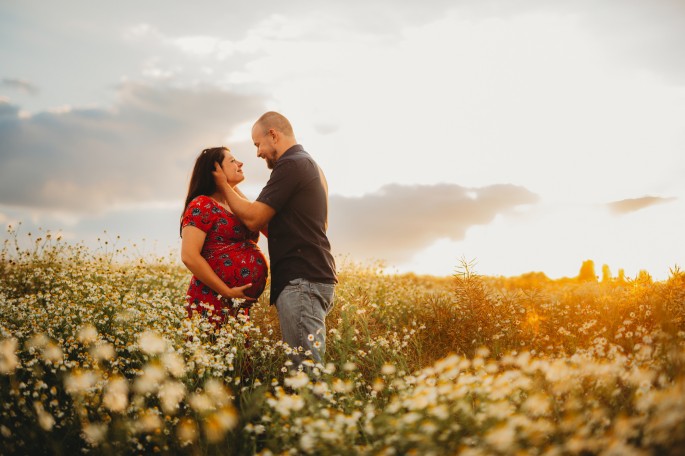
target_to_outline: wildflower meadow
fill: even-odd
[[[200,317],[188,320],[183,301],[191,274],[174,258],[139,254],[135,246],[119,247],[115,239],[101,241],[100,248],[87,248],[46,232],[20,235],[10,229],[0,255],[0,454],[111,454],[266,455],[287,454],[348,455],[685,455],[685,274],[675,266],[667,280],[654,281],[650,276],[552,280],[534,273],[512,278],[478,276],[469,262],[455,260],[455,269],[448,278],[387,274],[378,266],[339,261],[340,277],[334,309],[327,319],[326,363],[306,365],[304,371],[295,370],[287,357],[295,348],[281,343],[276,310],[268,304],[268,291],[253,307],[249,318],[232,319],[219,330]]]

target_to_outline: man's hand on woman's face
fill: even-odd
[[[215,162],[214,167],[214,171],[211,173],[213,174],[215,183],[219,189],[224,189],[230,187],[227,180],[227,177],[223,170],[219,164]]]

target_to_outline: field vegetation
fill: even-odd
[[[287,357],[292,348],[281,344],[277,316],[265,293],[253,307],[250,319],[233,320],[218,331],[201,318],[187,319],[183,300],[191,274],[172,259],[137,254],[134,247],[118,248],[115,241],[103,240],[98,250],[66,242],[53,234],[43,232],[24,245],[12,231],[0,254],[0,447],[2,454],[132,454],[149,453],[203,455],[262,454],[421,455],[678,455],[685,446],[685,274],[675,267],[666,281],[653,281],[647,272],[635,278],[583,277],[552,281],[539,272],[511,278],[478,276],[470,262],[457,260],[453,276],[443,278],[385,274],[378,265],[361,265],[342,261],[335,307],[328,319],[326,364],[308,366],[308,373],[293,371]]]

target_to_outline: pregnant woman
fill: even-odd
[[[228,315],[235,316],[240,312],[248,316],[250,306],[240,305],[233,299],[245,299],[248,304],[257,299],[264,290],[268,274],[267,262],[257,243],[260,233],[250,231],[233,213],[216,186],[212,173],[216,162],[221,166],[229,184],[237,190],[236,185],[244,180],[242,165],[225,146],[203,150],[197,158],[190,181],[181,223],[181,235],[182,239],[181,256],[183,262],[193,275],[187,294],[187,309],[189,318],[195,312],[200,312],[218,326],[224,323]]]

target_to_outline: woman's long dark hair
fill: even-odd
[[[216,190],[216,186],[212,172],[215,170],[215,162],[221,165],[225,157],[225,153],[231,151],[226,147],[223,146],[205,149],[201,152],[196,160],[190,180],[187,196],[185,202],[180,224],[180,232],[182,232],[182,217],[190,202],[199,195],[212,195]]]

